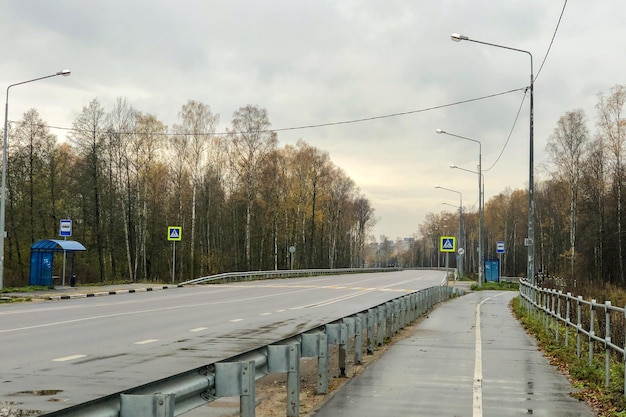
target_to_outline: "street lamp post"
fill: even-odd
[[[484,260],[483,237],[484,233],[483,220],[483,214],[484,208],[483,204],[482,176],[481,166],[482,152],[482,146],[480,141],[466,137],[447,132],[440,129],[436,129],[436,133],[450,136],[477,143],[479,147],[478,164],[478,171],[479,207],[479,243],[478,247],[479,255],[478,278],[478,285],[482,287],[483,279]]]
[[[462,198],[462,193],[458,191],[446,188],[440,186],[436,186],[435,188],[444,190],[452,192],[459,194],[460,198],[459,208],[459,224],[458,237],[459,247],[462,248],[464,247],[463,236],[463,218],[462,205],[463,207]],[[463,254],[459,253],[459,274],[460,278],[464,278],[464,269]],[[456,207],[456,206],[451,205],[444,202],[442,204],[451,206]]]
[[[535,267],[534,252],[534,86],[533,63],[533,55],[528,51],[497,44],[489,43],[472,39],[464,35],[455,33],[451,35],[451,39],[456,42],[464,41],[468,41],[495,47],[524,53],[528,55],[530,59],[530,108],[529,159],[529,174],[528,197],[528,237],[525,242],[528,249],[527,278],[534,284],[536,283],[534,272]]]
[[[4,127],[3,149],[2,166],[2,170],[0,204],[0,289],[3,288],[4,262],[4,241],[6,236],[5,225],[6,195],[7,156],[8,132],[8,106],[9,92],[10,88],[16,86],[41,80],[57,76],[69,76],[72,72],[66,68],[65,70],[59,71],[53,74],[25,81],[12,84],[7,87],[6,92],[5,114]]]

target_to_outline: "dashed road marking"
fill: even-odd
[[[58,358],[51,360],[54,362],[62,362],[69,361],[82,358],[87,356],[88,355],[81,354],[77,354],[75,355],[74,355]]]
[[[199,328],[190,329],[190,332],[199,332],[201,331],[209,329],[206,327],[197,327]]]
[[[153,343],[158,341],[158,339],[147,339],[145,340],[139,341],[134,343],[134,344],[139,345],[141,345]]]
[[[245,320],[242,318],[239,318],[230,320],[229,321],[234,323],[239,322]]]

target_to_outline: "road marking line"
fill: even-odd
[[[261,316],[267,316],[273,314],[270,312],[264,312],[266,313],[261,313]]]
[[[77,355],[73,355],[64,357],[58,358],[51,360],[54,362],[63,362],[77,359],[82,358],[87,356],[88,355],[78,354]]]
[[[285,309],[281,309],[277,310],[274,311],[278,312],[284,312],[288,310]]]
[[[237,319],[233,319],[229,321],[235,323],[238,322],[242,321],[245,319],[239,318]]]
[[[141,345],[153,343],[158,341],[158,339],[147,339],[145,340],[139,341],[134,343],[134,344],[139,345]]]
[[[505,293],[501,293],[482,300],[476,307],[475,318],[475,363],[473,387],[473,417],[483,417],[482,385],[483,381],[482,352],[481,320],[480,313],[481,315],[481,305],[488,301]]]
[[[199,327],[197,328],[192,329],[189,331],[194,332],[198,332],[208,329],[207,327]]]

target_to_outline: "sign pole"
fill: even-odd
[[[66,241],[68,236],[72,236],[72,219],[60,219],[59,235],[63,237]],[[65,286],[66,268],[66,264],[67,254],[65,248],[63,251],[63,259],[62,282],[62,286]],[[72,270],[73,273],[73,267]]]
[[[63,253],[63,262],[62,281],[62,286],[65,286],[66,268],[66,251],[64,248]],[[67,240],[66,236],[65,238],[64,236],[64,240]]]
[[[172,282],[174,285],[175,281],[176,251],[175,247],[176,241],[180,241],[182,238],[182,226],[168,226],[168,240],[172,242],[172,249],[173,253],[172,258]]]
[[[176,258],[175,254],[176,254],[175,248],[176,244],[176,241],[174,240],[172,241],[173,253],[172,272],[172,284],[174,284],[175,280],[175,272]]]

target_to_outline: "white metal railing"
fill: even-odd
[[[621,360],[624,367],[624,385],[622,393],[626,394],[626,308],[612,306],[611,300],[600,304],[594,299],[587,301],[581,296],[574,296],[569,292],[564,294],[561,290],[541,288],[524,279],[520,281],[520,295],[523,306],[543,322],[546,331],[553,334],[557,342],[561,342],[561,326],[564,326],[564,338],[563,343],[568,347],[570,342],[570,332],[575,332],[577,357],[581,359],[584,342],[588,350],[588,361],[591,366],[596,353],[604,351],[605,361],[605,385],[609,387],[610,379],[611,352],[621,355]]]

